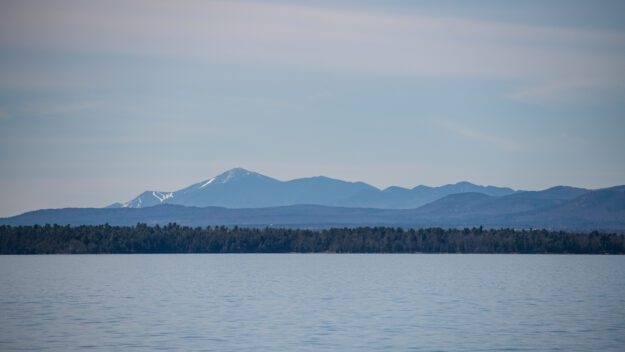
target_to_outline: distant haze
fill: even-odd
[[[621,1],[525,1],[521,2],[361,1],[175,1],[11,1],[0,1],[0,217],[40,208],[100,206],[131,199],[146,190],[175,190],[241,166],[283,180],[321,175],[349,181],[363,181],[377,187],[429,185],[436,186],[462,181],[536,191],[560,184],[594,189],[625,183],[625,3]]]

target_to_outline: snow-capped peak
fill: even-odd
[[[242,168],[233,168],[219,175],[212,179],[220,183],[226,183],[231,181],[236,178],[244,176],[257,175],[259,174],[247,170]],[[209,181],[212,182],[214,181]]]
[[[155,206],[165,204],[198,205],[213,204],[215,197],[212,191],[216,189],[218,194],[221,185],[228,184],[226,188],[242,186],[244,188],[253,188],[258,187],[262,188],[261,182],[277,183],[281,182],[258,173],[241,168],[233,168],[207,180],[192,185],[183,189],[173,192],[146,191],[141,194],[130,201],[121,205],[121,207],[128,208],[141,208]]]

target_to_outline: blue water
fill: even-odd
[[[336,255],[326,254],[252,255],[203,255],[184,255],[0,256],[0,350],[157,350],[162,349],[224,351],[393,351],[623,351],[625,344],[625,256],[473,255]]]

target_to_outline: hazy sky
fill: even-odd
[[[439,1],[276,1],[260,2],[214,1],[0,1],[0,217],[40,208],[76,206],[99,206],[130,199],[144,190],[173,191],[238,165],[280,179],[319,175],[367,182],[379,187],[447,184],[462,180],[525,189],[541,189],[560,184],[594,188],[625,183],[625,1],[472,1],[443,3]]]

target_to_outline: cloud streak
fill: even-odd
[[[477,129],[468,127],[449,121],[438,121],[438,125],[445,130],[469,140],[477,142],[509,152],[523,152],[528,150],[528,146],[513,139],[487,133]]]
[[[408,74],[442,76],[484,77],[522,82],[517,91],[508,94],[512,98],[526,101],[565,98],[585,89],[622,87],[625,76],[625,34],[617,31],[511,24],[465,18],[436,17],[388,12],[383,13],[269,3],[223,2],[195,2],[137,1],[105,4],[89,2],[66,3],[64,7],[48,2],[25,2],[5,6],[0,17],[0,44],[4,47],[23,47],[39,49],[126,55],[142,55],[180,58],[204,61],[248,64],[311,70],[331,70],[363,73]]]

